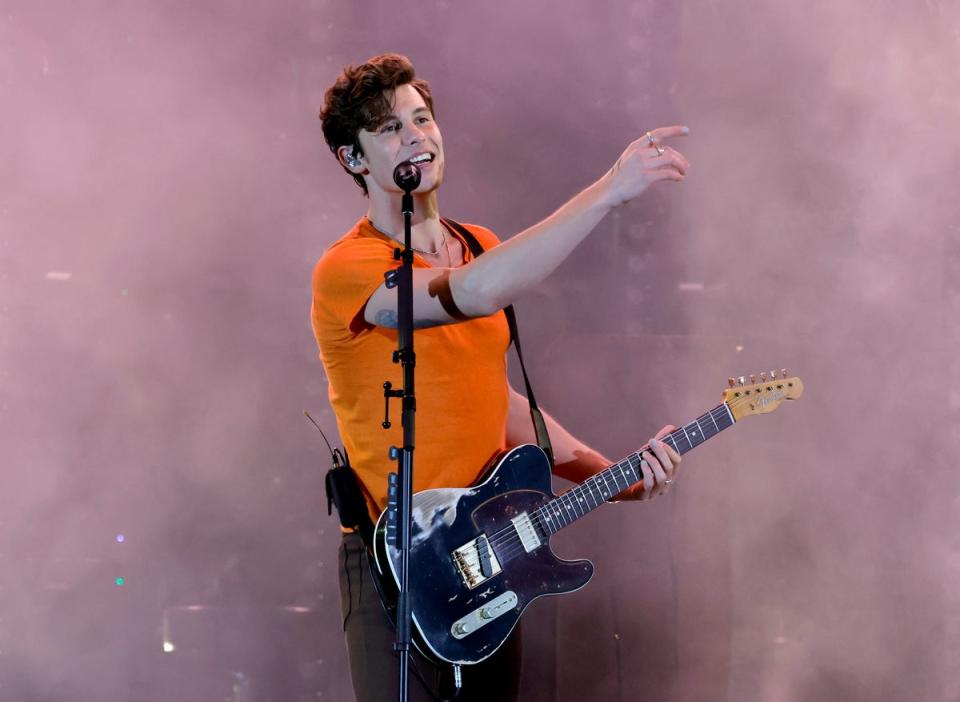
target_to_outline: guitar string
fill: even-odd
[[[636,469],[639,464],[639,454],[648,449],[648,446],[616,463],[568,491],[544,504],[531,514],[539,518],[541,529],[545,532],[549,531],[544,522],[544,516],[550,522],[554,521],[552,517],[546,515],[548,511],[553,512],[558,518],[560,525],[557,529],[564,527],[595,509],[612,495],[607,494],[611,491],[608,480],[613,479],[615,487],[619,488],[619,477],[615,474],[619,471],[627,483],[627,487],[618,490],[616,494],[641,481]],[[523,549],[522,540],[517,530],[510,525],[503,528],[487,538],[488,542],[495,551],[499,550],[498,559],[509,560],[519,551],[513,548],[517,544]],[[672,440],[673,448],[679,452],[678,437],[684,434],[686,429],[696,424],[704,437],[701,442],[715,435],[706,433],[699,425],[701,421],[709,417],[716,427],[717,433],[721,431],[714,415],[726,415],[726,407],[721,404],[664,438],[664,442]],[[588,510],[581,509],[578,515],[574,498],[582,504],[584,498],[579,494],[570,494],[578,492],[583,493],[585,485],[592,499],[594,486],[605,499],[596,503]],[[627,480],[627,467],[636,476],[636,480]],[[695,447],[688,437],[689,450]],[[564,514],[569,521],[564,525]],[[601,480],[604,488],[599,487]]]
[[[564,507],[565,510],[572,509],[576,512],[571,500],[573,496],[569,493],[590,491],[591,497],[593,493],[592,484],[600,481],[594,476],[570,490],[540,506],[530,514],[540,518],[541,530],[547,531],[543,524],[543,517],[549,505],[562,499],[566,499],[570,503],[570,507]],[[511,526],[507,526],[488,537],[488,542],[495,547],[503,547],[511,541],[520,539],[517,530]],[[636,475],[636,467],[639,463],[639,454],[635,453],[608,467],[597,476],[610,471],[614,472],[618,469],[624,476],[628,467]],[[591,510],[600,505],[602,501],[594,505]],[[587,511],[583,511],[578,517],[585,515]],[[581,497],[577,495],[578,501],[582,501]],[[598,492],[602,495],[602,491],[597,487]],[[550,507],[548,511],[554,511]],[[639,480],[629,483],[633,484]],[[608,482],[604,479],[604,483]]]
[[[587,480],[538,508],[533,514],[538,517],[543,531],[549,531],[544,525],[544,518],[553,523],[552,517],[547,516],[547,512],[554,512],[563,527],[563,515],[577,519],[596,508],[606,499],[612,496],[609,482],[612,478],[617,494],[627,487],[621,488],[619,482],[621,475],[628,487],[640,481],[640,475],[637,470],[640,460],[639,456],[646,447],[614,464]],[[488,541],[502,550],[512,541],[519,541],[519,534],[509,526],[488,537]],[[605,499],[596,502],[587,511],[582,505],[585,495],[589,494],[591,503],[595,499],[594,490]],[[675,434],[679,436],[684,431],[678,429],[663,440],[670,441],[674,449],[679,451]],[[722,405],[699,417],[696,421],[704,420],[709,416],[716,425],[716,418],[712,415],[723,409]],[[576,514],[578,502],[580,506],[580,514]],[[696,422],[692,422],[685,426],[690,427]],[[629,467],[631,475],[626,474]],[[557,507],[561,508],[563,512],[559,511]]]
[[[582,492],[585,485],[593,498],[593,487],[602,481],[606,490],[610,491],[608,480],[612,478],[615,486],[619,488],[619,478],[615,475],[618,470],[626,481],[628,467],[637,478],[615,494],[641,481],[636,469],[639,464],[639,454],[649,447],[645,447],[614,464],[580,484],[542,505],[532,513],[540,523],[540,528],[545,532],[549,531],[544,522],[547,510],[555,513],[560,524],[557,530],[566,526],[600,506],[609,496],[585,510],[581,506],[581,514],[577,514],[576,504],[572,498],[582,503],[584,498],[579,494],[570,495],[576,491]],[[663,441],[672,441],[674,450],[680,451],[677,445],[679,436],[687,434],[686,429],[696,424],[703,437],[700,443],[722,431],[717,421],[717,415],[722,416],[727,414],[727,403],[723,403],[666,436]],[[511,526],[504,527],[486,539],[495,551],[499,551],[497,555],[499,560],[507,561],[524,549],[520,535],[516,528]],[[716,432],[709,434],[699,425],[707,417],[715,424]],[[686,436],[689,451],[694,445]],[[602,488],[597,488],[601,496],[607,495]],[[561,515],[565,515],[568,520],[565,525]],[[553,522],[552,517],[547,516],[548,521]],[[568,504],[562,504],[565,498]],[[722,428],[729,428],[730,423]],[[743,403],[737,399],[736,404]],[[559,511],[557,505],[564,511]],[[518,545],[520,549],[512,548]]]
[[[613,477],[615,486],[619,488],[619,480],[616,476],[616,469],[627,479],[626,469],[623,464],[626,463],[637,479],[632,481],[627,480],[629,486],[639,482],[639,475],[636,471],[640,455],[648,446],[616,463],[568,491],[544,504],[532,513],[531,522],[535,517],[539,524],[539,528],[548,537],[586,514],[582,507],[579,516],[569,493],[582,489],[586,485],[592,498],[593,483],[599,483],[598,476],[602,476],[604,486],[609,490],[608,479]],[[736,408],[751,401],[749,397],[740,397],[723,403],[665,437],[664,441],[672,441],[674,450],[680,451],[677,442],[681,433],[686,438],[688,445],[687,452],[735,423],[731,407]],[[498,559],[506,563],[525,549],[517,530],[508,526],[503,528],[487,539],[494,549],[499,549]],[[554,532],[550,532],[544,521],[547,511],[553,511],[558,517],[559,526]],[[702,437],[699,443],[694,444],[687,435],[686,429],[697,425]],[[711,419],[715,426],[716,432],[704,431],[699,422],[707,418]],[[721,427],[717,421],[718,417],[731,422]],[[564,524],[561,514],[565,514],[567,518],[574,517]],[[603,502],[597,502],[588,511],[595,509]],[[583,502],[583,497],[574,494],[578,502]],[[558,503],[564,512],[554,509]],[[565,497],[569,504],[562,504]],[[606,495],[599,487],[600,495]],[[553,522],[552,518],[548,516],[547,520]]]
[[[615,486],[619,488],[619,480],[615,474],[618,469],[626,480],[625,462],[637,477],[636,467],[639,463],[639,454],[646,449],[641,449],[582,483],[550,501],[531,513],[531,517],[538,521],[540,529],[548,537],[601,505],[603,501],[595,503],[588,511],[582,508],[579,516],[569,494],[587,484],[589,480],[599,484],[597,477],[609,473],[606,477],[602,478],[604,484],[609,491],[608,481],[612,476]],[[684,434],[684,429],[692,428],[695,423],[700,430],[702,437],[700,443],[716,435],[722,430],[716,420],[719,415],[725,420],[732,419],[732,412],[727,416],[727,408],[722,404],[667,436],[664,441],[672,440],[673,448],[679,451],[675,437]],[[488,541],[492,544],[499,561],[506,563],[526,550],[517,531],[508,526],[496,532]],[[700,421],[709,417],[716,427],[716,432],[710,433],[700,426]],[[547,515],[547,519],[557,528],[551,533],[544,520],[547,511],[552,511],[559,518],[555,521]],[[687,437],[688,450],[700,444],[694,444]],[[639,478],[633,481],[628,481],[628,486],[639,482]],[[733,422],[724,425],[723,429],[729,428]],[[568,505],[563,504],[563,498],[567,498]],[[589,486],[591,498],[593,494],[592,486]],[[601,495],[607,494],[597,487]],[[564,523],[563,513],[569,521]],[[556,509],[558,503],[563,512]],[[582,501],[582,497],[576,496],[578,501]]]

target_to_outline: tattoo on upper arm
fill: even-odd
[[[429,281],[427,291],[430,296],[438,298],[443,308],[454,320],[461,321],[472,319],[469,315],[464,314],[457,306],[453,298],[449,282],[449,270]],[[379,326],[394,329],[398,328],[398,320],[397,311],[390,309],[380,309],[374,316],[374,323]],[[415,320],[414,328],[426,328],[444,325],[447,321],[428,319]]]
[[[386,328],[397,329],[399,325],[397,314],[394,310],[386,309],[378,311],[375,315],[375,324]],[[434,320],[417,320],[414,324],[414,328],[426,328],[443,325],[444,321]]]
[[[397,313],[389,309],[382,309],[377,312],[374,320],[376,325],[394,329],[398,327]]]

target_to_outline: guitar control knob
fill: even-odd
[[[467,633],[468,629],[464,622],[457,622],[454,627],[454,633],[459,635],[463,635]]]
[[[484,619],[491,619],[493,616],[491,612],[486,608],[482,608],[479,613],[481,618]]]

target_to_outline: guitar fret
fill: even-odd
[[[612,477],[613,477],[616,490],[615,489],[614,495],[618,494],[628,487],[628,484],[621,485],[620,479],[622,476],[622,470],[618,462],[612,472]]]
[[[592,511],[608,500],[642,480],[640,452],[635,452],[546,503],[533,513],[534,528],[543,540]],[[733,424],[735,420],[728,406],[724,403],[661,439],[679,453],[685,453]]]
[[[556,531],[566,525],[562,523],[559,510],[556,509],[555,500],[548,503],[546,507],[548,511],[547,518],[551,525]]]
[[[698,420],[698,424],[701,428],[701,432],[705,439],[711,437],[715,432],[710,432],[710,425],[705,423],[705,419],[702,418]],[[706,425],[706,429],[703,429],[704,425]],[[701,424],[701,419],[704,421]]]
[[[590,508],[590,504],[588,498],[588,491],[584,489],[585,485],[581,484],[572,489],[577,494],[577,499],[581,513],[581,516],[585,515]]]
[[[703,439],[702,430],[698,422],[695,420],[688,425],[688,427],[694,425],[698,428],[695,430],[691,430],[693,438],[693,443],[691,448],[696,446],[702,443]]]
[[[676,439],[674,438],[674,434],[671,434],[664,438],[664,443],[669,443],[673,449],[679,453],[679,449],[676,443]]]
[[[577,493],[578,501],[580,505],[581,513],[582,515],[589,511],[589,503],[587,499],[589,495],[583,489],[583,485],[578,485],[575,489]]]
[[[599,501],[596,498],[593,493],[594,483],[595,482],[594,478],[590,478],[586,483],[588,485],[588,489],[590,493],[590,496],[593,501],[593,508],[595,508],[599,505]]]
[[[725,401],[722,405],[723,409],[725,410],[730,422],[727,426],[731,426],[735,421],[731,411]]]
[[[699,419],[695,419],[693,423],[697,426],[697,428],[699,431],[700,439],[698,443],[702,443],[705,437],[704,436],[704,432],[702,427],[699,421]]]
[[[545,526],[540,515],[535,511],[531,516],[531,523],[533,524],[535,532],[542,542],[546,542],[550,534],[550,533]]]
[[[603,482],[604,489],[601,493],[605,501],[611,497],[609,484],[607,480],[607,470],[597,475]]]
[[[612,468],[605,472],[609,473],[609,477],[613,479],[614,485],[613,495],[618,494],[623,488],[620,487],[620,483],[617,474],[616,470]]]
[[[718,432],[719,434],[720,429],[713,415],[713,414],[712,410],[709,414],[709,415],[714,424],[715,429],[717,434]]]
[[[576,499],[575,488],[574,488],[564,493],[567,497],[568,504],[573,513],[573,518],[577,519],[584,515],[582,513],[577,511],[577,506],[578,500]]]
[[[574,495],[571,495],[571,491],[567,491],[565,494],[567,498],[568,510],[572,512],[573,519],[575,520],[582,516],[582,513],[578,514],[576,509],[577,505],[576,501],[574,499]]]

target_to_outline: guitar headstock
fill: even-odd
[[[803,384],[799,377],[787,377],[787,369],[782,369],[779,373],[775,370],[769,373],[761,372],[759,379],[753,373],[748,377],[728,378],[729,387],[723,393],[724,400],[737,421],[749,415],[773,412],[785,400],[797,400],[803,394]]]

